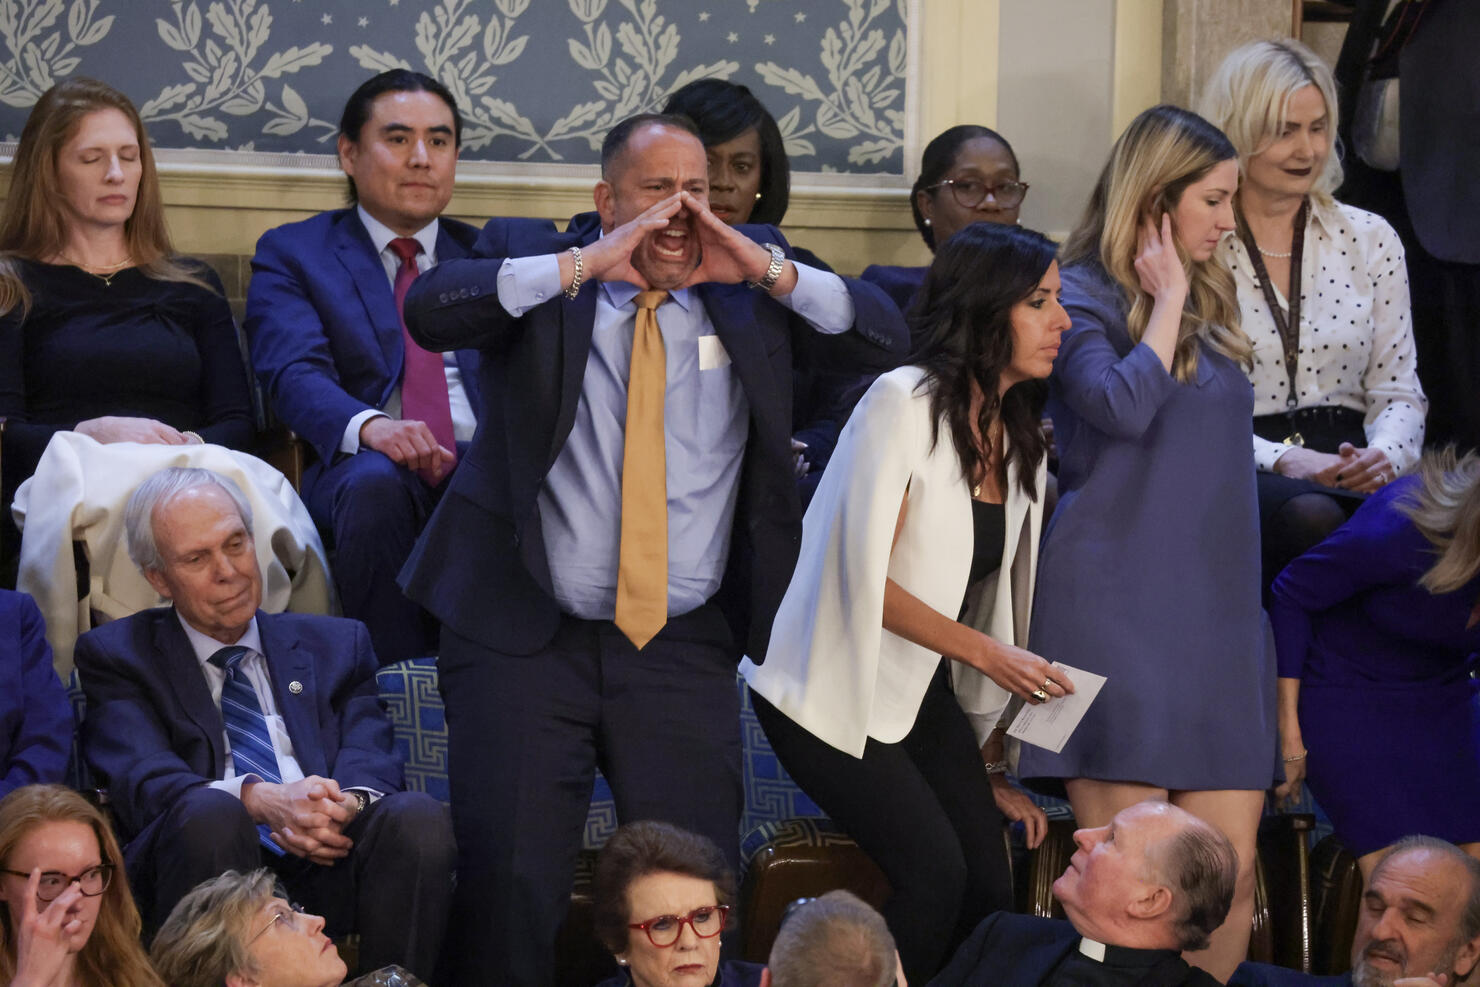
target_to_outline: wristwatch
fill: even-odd
[[[352,789],[347,792],[356,799],[357,803],[356,816],[364,812],[369,803],[369,798],[362,790]]]
[[[767,243],[762,246],[770,251],[771,257],[770,263],[764,275],[757,281],[748,282],[750,287],[769,293],[774,287],[779,279],[784,268],[785,256],[780,247],[774,244]]]

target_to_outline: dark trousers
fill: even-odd
[[[742,803],[738,695],[729,630],[713,606],[674,619],[639,652],[612,623],[564,617],[553,641],[530,656],[500,653],[443,628],[438,672],[449,728],[449,768],[454,827],[459,846],[457,890],[448,954],[453,984],[546,987],[554,982],[556,934],[566,915],[597,765],[609,781],[621,822],[659,818],[711,838],[738,869],[738,826]]]
[[[126,868],[146,923],[146,938],[151,938],[179,900],[196,885],[230,870],[248,871],[265,866],[272,868],[294,900],[312,913],[326,917],[326,934],[336,938],[355,931],[361,935],[360,968],[368,971],[396,962],[426,980],[432,977],[443,942],[450,904],[455,853],[447,807],[420,792],[401,792],[375,800],[344,832],[354,843],[350,856],[327,867],[290,855],[279,857],[260,848],[257,829],[239,800],[230,794],[203,786],[191,790],[125,848]]]
[[[436,623],[421,607],[407,599],[395,579],[439,498],[441,488],[431,489],[419,476],[376,451],[367,449],[329,465],[314,463],[304,472],[303,500],[321,534],[334,553],[332,571],[344,616],[365,622],[380,665],[436,653]]]
[[[856,758],[825,743],[787,717],[756,693],[751,693],[756,714],[779,760],[796,782],[832,820],[850,834],[888,877],[894,893],[882,911],[894,936],[908,982],[925,984],[986,915],[1014,907],[1002,815],[997,809],[971,726],[951,691],[943,662],[925,695],[912,729],[900,743],[886,744],[869,738],[862,758]]]

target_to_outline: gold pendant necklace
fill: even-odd
[[[105,287],[110,287],[114,279],[133,263],[131,256],[116,264],[110,265],[84,265],[64,255],[60,255],[63,260],[87,274],[101,280]],[[97,271],[104,271],[109,273],[104,274]],[[97,270],[91,269],[96,266]]]

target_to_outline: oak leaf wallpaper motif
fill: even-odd
[[[37,97],[56,81],[76,74],[97,77],[126,91],[139,107],[157,147],[331,155],[343,101],[360,81],[388,67],[405,67],[431,74],[450,87],[464,115],[464,160],[584,163],[597,161],[601,138],[613,123],[633,113],[659,108],[672,91],[697,78],[718,77],[748,85],[778,119],[795,170],[901,174],[907,57],[907,0],[0,0],[0,132],[14,140]]]

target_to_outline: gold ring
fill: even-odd
[[[1045,691],[1049,689],[1052,684],[1053,684],[1051,679],[1045,679],[1044,683],[1040,688],[1041,691]]]
[[[1032,692],[1031,695],[1034,699],[1041,703],[1046,703],[1050,697],[1048,693],[1042,689],[1039,689]]]

